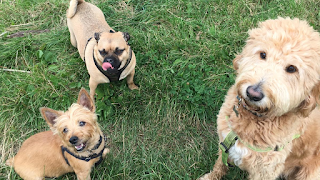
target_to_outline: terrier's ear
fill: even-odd
[[[98,42],[100,38],[100,33],[96,32],[95,34],[94,32],[94,37],[96,40]]]
[[[95,111],[95,107],[93,101],[90,97],[87,91],[83,88],[80,89],[82,90],[80,90],[77,103],[83,106],[84,107],[88,108],[89,110],[93,112]]]
[[[233,66],[236,71],[239,67],[239,63],[238,65],[239,62],[238,62],[242,57],[241,53],[240,55],[236,55],[235,59],[233,61]]]
[[[123,32],[123,36],[126,42],[128,42],[130,40],[130,36],[129,33],[125,32]]]
[[[56,122],[55,120],[60,116],[61,116],[61,112],[48,108],[45,107],[41,107],[40,110],[42,116],[46,121],[48,125],[52,128],[53,126]]]

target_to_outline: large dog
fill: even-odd
[[[219,156],[212,171],[199,179],[219,179],[226,174],[228,167],[234,165],[248,172],[250,180],[273,180],[280,177],[290,180],[311,180],[320,179],[320,111],[318,107],[320,91],[320,38],[318,33],[304,21],[296,19],[280,18],[273,20],[268,20],[260,23],[258,28],[249,31],[249,37],[243,51],[232,61],[237,74],[236,82],[229,90],[218,115],[217,126],[220,141]]]
[[[131,90],[139,88],[134,84],[133,79],[135,72],[136,58],[134,53],[128,43],[130,37],[128,33],[124,32],[115,32],[107,23],[103,13],[99,8],[92,4],[85,2],[82,0],[71,0],[69,9],[67,11],[67,23],[70,33],[70,39],[73,46],[78,48],[78,51],[82,59],[85,61],[88,72],[90,75],[89,83],[90,91],[90,97],[94,100],[95,89],[99,83],[108,83],[111,81],[117,81],[127,77],[127,82],[128,86]]]

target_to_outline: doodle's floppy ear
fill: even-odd
[[[241,55],[236,55],[235,59],[233,61],[233,66],[235,70],[238,70],[239,66],[239,60],[242,59],[242,55],[240,54]]]
[[[302,102],[298,108],[298,112],[300,112],[302,116],[306,117],[310,115],[311,111],[313,111],[317,104],[320,105],[320,80],[317,85],[314,87],[313,88],[311,92],[307,98]]]

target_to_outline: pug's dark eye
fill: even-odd
[[[297,71],[297,67],[293,65],[288,66],[286,68],[286,72],[291,73],[293,73]]]
[[[66,129],[65,127],[63,130],[63,133],[67,133],[68,131],[67,127]]]
[[[79,124],[79,126],[85,126],[86,122],[82,121],[80,121]]]
[[[266,59],[266,53],[264,52],[260,52],[260,58],[262,59]]]
[[[114,53],[117,55],[121,55],[125,49],[120,49],[116,48]]]
[[[106,53],[105,49],[101,50],[99,50],[99,52],[101,55],[102,56],[103,56],[107,55],[107,51]]]

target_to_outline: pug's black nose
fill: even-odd
[[[262,93],[262,89],[261,91],[260,85],[253,85],[255,86],[250,86],[246,89],[246,93],[249,99],[253,101],[259,101],[263,99],[264,98],[264,94]]]
[[[72,144],[76,144],[77,143],[79,138],[76,136],[72,136],[69,140],[70,143]]]
[[[114,60],[115,59],[110,58],[108,58],[107,57],[106,62],[110,62],[108,63],[113,64]]]

